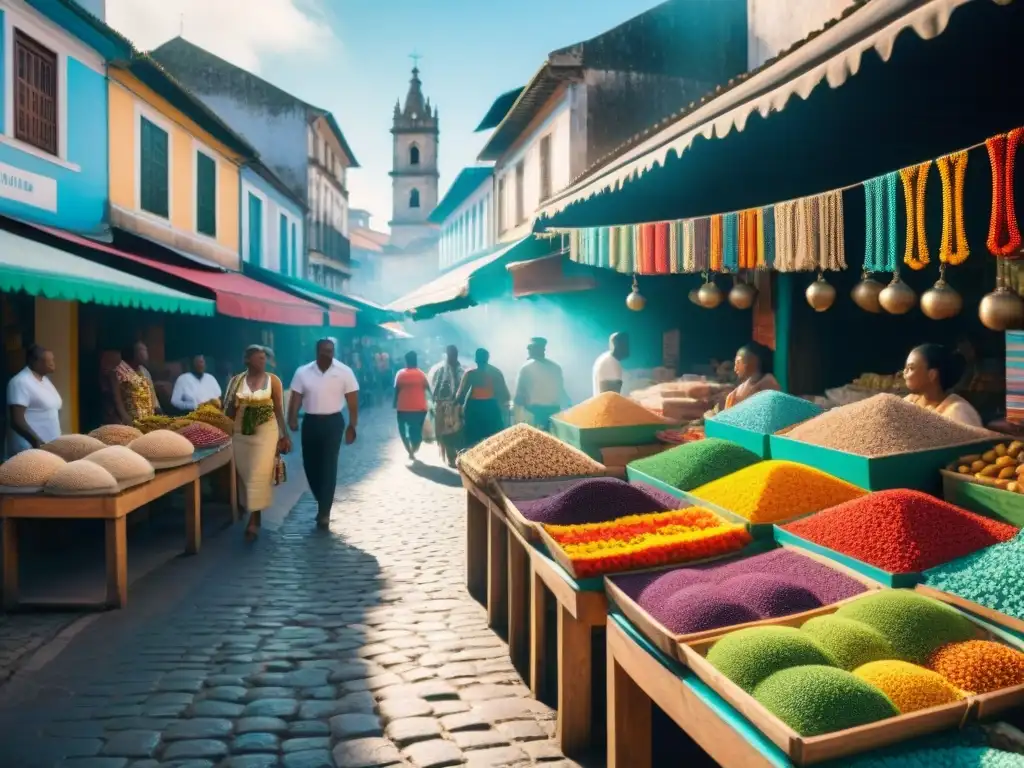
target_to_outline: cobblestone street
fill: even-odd
[[[374,766],[571,766],[553,742],[554,714],[532,699],[508,660],[506,645],[486,627],[485,611],[468,597],[463,584],[464,494],[455,475],[440,466],[432,445],[423,447],[423,464],[407,463],[389,410],[365,413],[357,446],[343,449],[337,496],[330,533],[314,529],[315,507],[306,493],[288,516],[273,517],[256,545],[245,546],[240,525],[206,542],[198,557],[178,558],[132,586],[128,608],[88,623],[51,662],[20,673],[0,690],[0,762],[4,768],[154,768],[161,766],[180,768],[370,768]],[[292,463],[293,483],[302,468]]]

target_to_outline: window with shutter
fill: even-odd
[[[297,277],[302,277],[300,268],[297,244],[297,225],[292,222],[291,229],[291,261],[292,265],[291,274]]]
[[[212,237],[216,237],[216,206],[217,200],[216,177],[216,161],[205,153],[197,151],[196,168],[196,228],[199,233]]]
[[[167,132],[142,116],[140,134],[140,205],[143,210],[164,218],[169,218],[169,152]]]
[[[20,31],[15,29],[14,40],[14,74],[15,138],[54,155],[58,153],[57,55]]]
[[[279,268],[282,273],[286,275],[290,275],[290,265],[288,245],[288,221],[285,215],[281,214],[279,218]]]
[[[262,201],[250,192],[248,203],[249,261],[256,266],[262,266]]]

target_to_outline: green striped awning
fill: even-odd
[[[31,295],[54,299],[205,316],[214,316],[215,301],[195,297],[141,278],[133,276],[38,242],[24,238],[0,229],[0,292],[23,291]]]

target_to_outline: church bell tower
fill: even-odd
[[[404,248],[418,241],[438,237],[438,228],[426,220],[438,202],[439,175],[438,170],[439,126],[438,110],[423,95],[418,66],[414,64],[404,106],[396,101],[393,117],[393,168],[391,172],[393,191],[393,213],[389,225],[391,229],[391,244],[399,248]]]

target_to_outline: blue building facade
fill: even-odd
[[[96,233],[105,229],[108,204],[108,154],[106,60],[131,54],[130,45],[78,6],[59,0],[32,0],[0,9],[0,214],[82,233]]]
[[[278,273],[287,277],[306,278],[305,208],[279,179],[260,162],[242,168],[240,203],[240,254],[242,262]]]

